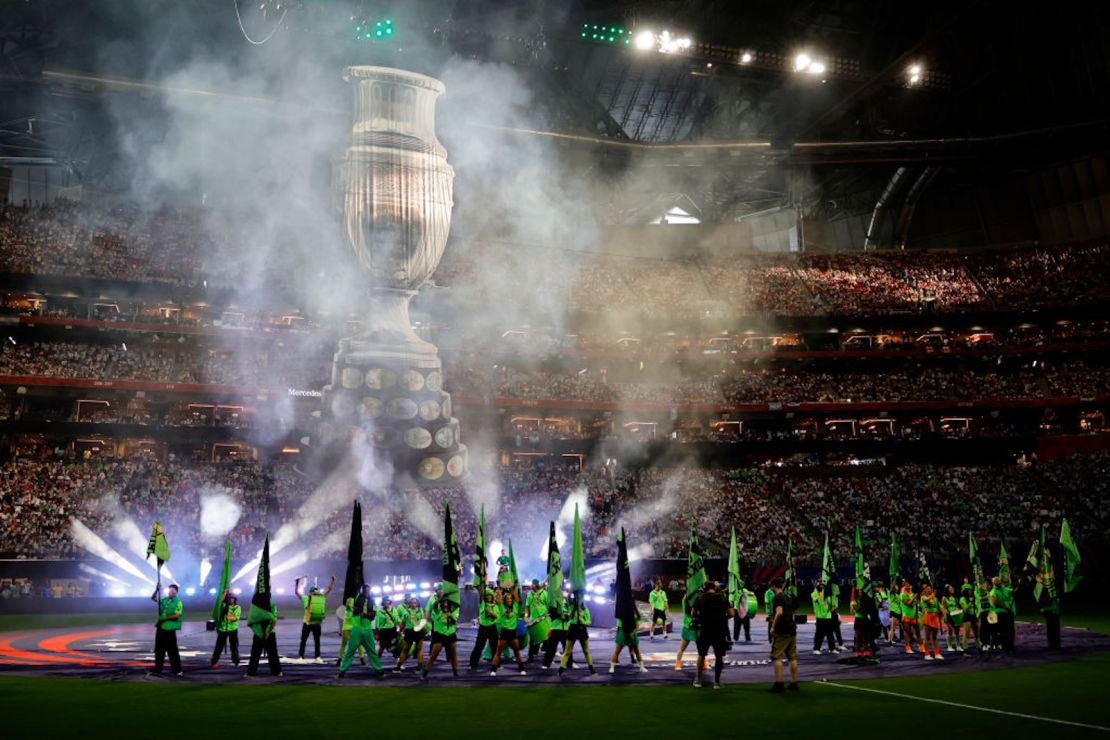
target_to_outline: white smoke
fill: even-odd
[[[225,491],[216,486],[204,488],[200,495],[200,527],[203,538],[209,542],[215,541],[227,535],[235,527],[242,513],[241,507],[235,499]]]

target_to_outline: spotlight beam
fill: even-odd
[[[78,519],[71,517],[71,528],[75,541],[84,549],[150,585],[155,585],[153,581],[108,544]]]

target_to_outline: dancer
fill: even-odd
[[[526,675],[523,659],[520,652],[519,640],[517,634],[517,624],[521,614],[521,609],[514,588],[503,592],[499,615],[496,621],[498,636],[495,649],[492,656],[491,676],[496,676],[500,666],[501,656],[506,647],[511,648],[519,668],[520,675]]]
[[[396,658],[400,651],[394,651],[395,644],[398,637],[398,626],[399,622],[398,615],[392,604],[392,599],[388,596],[383,596],[381,604],[381,608],[377,610],[374,626],[374,636],[377,643],[377,654],[380,660],[386,649],[391,650]]]
[[[664,639],[667,637],[666,630],[669,603],[667,594],[660,578],[656,583],[649,595],[649,600],[653,610],[652,623],[650,627],[650,639],[654,640],[656,627],[658,626]]]
[[[596,671],[593,666],[588,643],[588,628],[592,621],[590,612],[581,594],[576,593],[572,595],[572,602],[567,630],[567,640],[558,674],[562,675],[572,657],[574,643],[578,642],[581,646],[590,675],[595,675]]]
[[[979,632],[979,616],[978,601],[975,597],[973,587],[966,579],[961,588],[959,600],[960,606],[964,613],[963,630],[961,637],[961,645],[964,652],[969,649],[970,643],[969,636],[974,638],[977,652],[982,654],[982,644]]]
[[[997,616],[994,612],[990,597],[990,583],[984,579],[978,585],[977,602],[979,606],[980,621],[979,628],[979,636],[982,643],[979,652],[995,650],[999,648],[997,625]]]
[[[298,659],[304,660],[305,649],[308,636],[312,635],[314,643],[314,658],[316,662],[321,662],[320,648],[322,625],[326,615],[326,597],[332,591],[336,578],[332,575],[327,589],[322,591],[316,586],[311,587],[307,595],[302,595],[300,585],[302,581],[307,581],[307,575],[295,579],[295,595],[301,600],[304,611],[304,621],[301,632]]]
[[[1016,611],[1012,587],[1000,577],[994,577],[993,582],[993,588],[990,593],[991,604],[997,616],[997,622],[996,627],[999,643],[1003,652],[1012,652],[1014,648],[1015,636],[1015,617]]]
[[[912,654],[911,637],[920,645],[920,638],[918,632],[917,608],[917,596],[913,591],[911,584],[908,579],[903,581],[902,591],[900,597],[901,622],[906,654]]]
[[[362,584],[358,595],[354,598],[352,608],[352,625],[350,639],[347,643],[336,678],[343,678],[350,666],[359,647],[364,647],[370,666],[379,678],[384,675],[379,655],[375,648],[374,629],[376,613],[371,592],[371,587],[367,584]]]
[[[430,670],[441,650],[446,649],[447,658],[451,666],[453,675],[458,678],[457,657],[457,628],[459,613],[459,608],[449,599],[444,597],[432,605],[430,612],[432,629],[431,644],[428,657],[421,674],[421,680],[426,680]]]
[[[890,624],[887,633],[887,641],[889,645],[893,646],[901,639],[899,633],[901,629],[901,601],[900,597],[902,589],[902,583],[901,578],[896,576],[892,581],[891,590],[889,594]]]
[[[404,664],[410,654],[414,656],[418,671],[423,663],[423,646],[427,633],[427,622],[424,617],[424,611],[420,606],[415,594],[410,594],[406,599],[402,609],[403,648],[393,671],[400,672],[404,671]]]
[[[336,660],[336,666],[340,665],[347,646],[352,628],[354,596],[344,602],[342,614],[341,629],[341,642],[338,656]],[[363,647],[359,644],[358,653],[362,665],[366,665],[365,652]]]
[[[841,629],[841,622],[839,610],[839,597],[841,593],[841,588],[834,577],[828,585],[830,615],[832,620],[832,626],[833,634],[835,638],[838,651],[844,651],[844,641]],[[845,584],[850,584],[846,578]]]
[[[920,596],[920,604],[922,615],[922,621],[924,629],[924,660],[945,660],[940,652],[938,642],[938,634],[941,626],[939,601],[930,583],[924,583]]]
[[[226,646],[229,646],[232,663],[237,667],[240,663],[238,632],[238,626],[241,615],[241,608],[237,602],[237,597],[226,588],[221,599],[221,605],[220,618],[217,624],[217,638],[210,666],[215,669]]]
[[[151,673],[153,675],[161,675],[167,654],[170,662],[171,672],[176,676],[182,676],[183,672],[177,642],[177,633],[182,627],[183,605],[178,596],[179,586],[171,583],[167,588],[167,596],[160,599],[160,593],[157,589],[150,599],[159,605],[159,615],[156,621],[155,652],[155,666]]]
[[[557,650],[562,645],[563,654],[567,654],[567,632],[570,620],[568,603],[564,600],[558,605],[549,605],[549,616],[551,627],[544,648],[544,654],[541,667],[546,670],[552,665]]]
[[[694,687],[701,687],[702,675],[710,648],[715,656],[714,679],[714,689],[721,689],[721,677],[728,645],[728,619],[733,613],[724,595],[720,593],[717,582],[709,579],[705,586],[705,590],[697,596],[691,613],[700,626],[696,643],[699,657],[697,663]]]
[[[548,603],[548,596],[545,586],[537,579],[533,579],[531,583],[532,587],[528,595],[525,606],[525,616],[528,626],[529,643],[527,661],[531,663],[542,647],[551,628]]]
[[[271,597],[268,601],[269,609],[263,609],[256,600],[252,602],[252,608],[248,618],[248,625],[251,629],[253,634],[251,650],[245,677],[252,677],[256,675],[263,650],[267,653],[268,665],[272,676],[283,677],[275,633],[277,618],[277,608]],[[262,595],[256,593],[256,598]],[[253,606],[258,606],[257,611]]]
[[[964,653],[965,647],[961,642],[963,631],[964,611],[953,585],[946,584],[944,597],[941,601],[941,611],[944,618],[946,651]]]
[[[788,688],[792,691],[798,691],[797,674],[796,639],[797,628],[794,619],[794,610],[793,601],[784,591],[785,579],[780,576],[775,578],[770,584],[775,595],[769,605],[772,616],[770,636],[771,636],[771,660],[774,665],[775,681],[770,690],[773,694],[784,692],[783,679],[783,661],[789,661],[791,681]]]
[[[633,663],[639,665],[640,673],[646,673],[647,669],[640,650],[638,630],[641,625],[637,619],[631,629],[626,630],[623,622],[618,618],[615,639],[615,647],[610,660],[609,674],[614,674],[619,662],[619,656],[623,648],[627,647]]]
[[[491,589],[485,588],[478,616],[479,625],[474,647],[470,655],[469,666],[471,670],[477,669],[483,652],[487,645],[493,646],[497,644],[499,635],[498,628],[498,620],[500,616],[500,607],[497,601],[497,594]]]
[[[692,643],[696,644],[697,636],[697,632],[694,628],[694,621],[685,595],[683,595],[681,605],[683,616],[683,624],[681,632],[681,638],[676,658],[674,669],[676,671],[682,671],[682,660],[686,649]]]
[[[874,590],[874,596],[877,607],[879,620],[879,624],[875,625],[876,645],[882,640],[886,639],[887,633],[890,626],[891,616],[890,595],[881,580],[876,580]]]
[[[813,655],[822,655],[821,643],[827,639],[829,654],[839,653],[835,641],[829,599],[825,592],[825,585],[823,581],[818,580],[811,594],[811,598],[816,622],[816,630],[814,640]]]
[[[758,610],[758,603],[756,594],[745,586],[742,590],[739,604],[734,611],[735,615],[733,619],[733,642],[739,641],[742,628],[746,643],[751,643],[751,620]]]

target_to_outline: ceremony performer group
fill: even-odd
[[[917,580],[901,576],[898,543],[890,539],[890,588],[881,580],[872,578],[859,528],[855,533],[855,577],[845,580],[853,622],[851,655],[838,662],[878,664],[880,647],[929,661],[944,661],[947,655],[1014,651],[1017,581],[1004,546],[1000,552],[998,576],[986,578],[974,537],[969,535],[970,577],[937,585],[923,553],[917,553]],[[580,522],[576,511],[570,578],[565,578],[553,522],[549,531],[546,582],[534,578],[525,594],[510,544],[498,559],[496,581],[486,578],[484,512],[479,521],[473,585],[478,597],[475,638],[465,661],[471,672],[482,669],[497,678],[505,661],[513,661],[516,675],[525,676],[537,658],[542,672],[556,665],[558,677],[575,667],[575,649],[590,676],[597,675],[590,646],[593,621],[586,584]],[[414,593],[375,600],[374,589],[362,579],[361,510],[356,503],[343,602],[338,611],[340,643],[337,678],[345,678],[357,659],[379,678],[387,675],[382,663],[388,651],[391,673],[404,673],[410,656],[421,680],[431,677],[440,655],[458,678],[461,556],[446,507],[442,579],[422,606]],[[683,657],[692,644],[696,649],[693,685],[700,688],[712,654],[712,686],[720,689],[728,657],[742,633],[750,644],[752,618],[759,613],[760,602],[741,577],[738,542],[732,532],[725,585],[707,578],[704,551],[695,530],[690,532],[675,671],[684,670]],[[624,650],[638,673],[648,672],[640,637],[668,639],[671,625],[670,596],[659,579],[647,593],[642,613],[634,598],[624,529],[618,535],[617,573],[613,586],[615,629],[608,674],[616,674]],[[790,542],[784,572],[770,581],[763,604],[774,677],[771,692],[798,691],[797,623],[798,589]],[[245,676],[255,676],[264,656],[272,676],[284,675],[276,637],[278,614],[271,587],[267,536],[245,622],[253,634]],[[844,649],[839,616],[841,590],[826,535],[824,562],[810,594],[815,624],[813,655],[839,655]],[[175,677],[184,674],[177,638],[185,620],[177,584],[168,585],[163,595],[160,583],[151,599],[158,605],[152,675],[162,675],[166,658]],[[1044,527],[1030,551],[1024,576],[1046,617],[1049,648],[1059,647],[1059,593]],[[226,648],[235,667],[240,664],[238,630],[245,617],[230,583],[230,543],[209,627],[217,633],[209,668],[216,670]],[[303,575],[294,580],[294,594],[302,601],[303,617],[296,663],[305,663],[308,637],[313,638],[313,662],[322,663],[321,638],[335,575],[324,589],[314,586],[302,592]],[[1065,520],[1060,534],[1068,569],[1062,590],[1069,593],[1079,581],[1079,557]],[[156,523],[149,552],[158,556],[159,575],[170,554],[163,529]]]

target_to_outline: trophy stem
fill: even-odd
[[[409,305],[416,291],[390,288],[372,288],[368,310],[362,318],[362,329],[357,336],[351,338],[345,342],[353,353],[372,353],[379,357],[386,356],[396,359],[404,359],[422,363],[437,359],[437,349],[434,345],[420,338],[412,328],[409,312]]]

